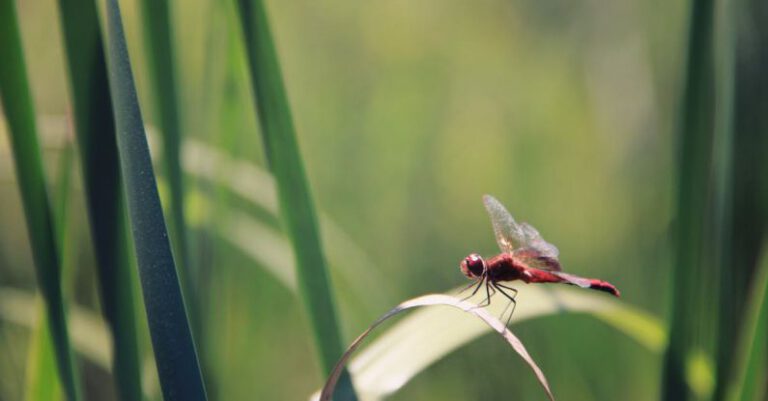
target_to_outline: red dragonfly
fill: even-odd
[[[476,280],[465,289],[477,285],[469,297],[476,294],[484,284],[487,297],[482,306],[489,306],[492,293],[498,291],[511,301],[513,308],[507,321],[508,324],[516,305],[517,290],[501,283],[518,280],[528,283],[563,283],[606,292],[618,297],[620,293],[611,283],[596,279],[583,278],[562,272],[558,258],[559,252],[555,246],[545,241],[537,230],[527,223],[517,223],[503,205],[491,195],[484,195],[483,201],[492,223],[497,242],[501,250],[501,254],[485,260],[478,253],[472,253],[460,262],[460,269],[468,278]],[[512,291],[513,295],[508,294],[505,290]]]

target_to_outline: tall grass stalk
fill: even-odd
[[[127,228],[119,167],[112,105],[109,92],[106,62],[95,0],[60,0],[61,19],[67,59],[72,102],[89,218],[97,263],[97,268],[103,314],[110,327],[113,338],[113,369],[118,393],[122,401],[141,400],[141,375],[135,318],[136,314],[132,290],[131,262],[127,234]]]
[[[240,0],[238,4],[243,28],[251,78],[268,163],[277,185],[281,219],[296,256],[300,294],[309,316],[323,371],[326,376],[330,373],[343,350],[336,309],[334,302],[325,258],[323,254],[317,226],[317,219],[302,161],[277,55],[268,23],[266,11],[261,0]],[[342,400],[357,399],[346,369],[340,379],[335,399]]]
[[[25,401],[58,401],[61,397],[61,383],[58,379],[55,363],[56,359],[52,346],[51,335],[45,315],[45,306],[39,301],[36,310],[37,320],[31,330],[30,341],[27,353],[27,358],[25,388]],[[64,293],[71,293],[74,271],[71,265],[71,252],[66,251],[73,236],[68,236],[68,231],[70,216],[68,212],[71,188],[73,149],[68,140],[62,151],[58,168],[58,178],[56,184],[56,199],[55,224],[58,230],[57,236],[59,244],[63,245],[61,260],[62,270],[62,285]]]
[[[720,374],[716,396],[721,400],[725,392],[726,380],[740,374],[744,375],[744,389],[741,393],[741,399],[765,399],[766,393],[760,394],[759,385],[765,392],[766,365],[768,361],[765,346],[765,319],[754,328],[750,325],[766,317],[757,318],[755,314],[760,307],[746,294],[759,294],[761,282],[765,279],[764,266],[759,268],[762,252],[764,264],[765,239],[768,234],[768,166],[765,162],[765,156],[768,152],[768,115],[765,110],[768,103],[768,76],[764,73],[768,67],[768,27],[765,23],[768,18],[768,3],[760,0],[736,1],[732,0],[725,3],[731,7],[726,10],[732,13],[734,58],[733,74],[734,80],[734,115],[733,162],[731,177],[733,196],[732,200],[733,230],[729,238],[732,251],[728,262],[733,266],[727,295],[730,306],[728,312],[730,324],[724,321],[723,346],[722,352],[728,357],[721,362],[729,369]],[[751,349],[748,361],[741,353]],[[749,381],[754,377],[758,384]]]
[[[753,285],[749,294],[743,326],[737,348],[734,356],[735,366],[730,375],[725,399],[729,401],[753,401],[763,399],[768,395],[768,385],[765,381],[768,373],[768,348],[766,344],[766,338],[768,338],[768,243],[763,248],[761,260]]]
[[[684,84],[680,108],[678,153],[677,203],[676,207],[674,268],[672,273],[670,341],[664,357],[662,384],[662,400],[686,400],[694,396],[686,381],[686,369],[690,356],[695,352],[702,352],[706,355],[711,351],[717,317],[717,292],[715,271],[712,262],[712,238],[711,187],[710,174],[712,163],[714,75],[712,58],[714,5],[713,0],[691,2]]]
[[[80,400],[80,391],[75,361],[71,351],[61,284],[61,268],[53,218],[38,141],[34,110],[28,83],[14,0],[0,0],[0,60],[0,94],[11,135],[11,142],[15,163],[15,170],[22,198],[38,284],[45,300],[49,327],[51,331],[58,369],[67,399],[71,401]]]
[[[171,248],[167,233],[134,82],[117,0],[108,0],[107,5],[109,85],[113,104],[117,131],[117,143],[128,208],[148,321],[158,373],[165,401],[203,401],[207,398],[187,317]]]
[[[167,209],[170,213],[172,243],[174,244],[179,276],[186,299],[188,308],[193,321],[196,313],[192,296],[195,286],[189,258],[187,231],[184,216],[184,189],[180,158],[181,124],[175,69],[174,54],[172,44],[172,21],[170,16],[168,0],[143,0],[141,4],[142,14],[145,29],[144,36],[146,46],[148,50],[149,69],[160,130],[163,138],[163,167],[166,173],[170,197],[170,205]]]
[[[719,281],[718,324],[715,363],[717,367],[714,398],[719,400],[723,398],[723,392],[729,376],[735,341],[740,323],[740,308],[742,304],[735,295],[744,292],[739,290],[738,280],[733,279],[743,271],[745,266],[734,262],[733,247],[734,226],[733,217],[733,179],[734,93],[735,36],[733,31],[735,26],[734,15],[735,2],[731,0],[723,0],[718,2],[715,22],[716,32],[714,43],[716,95],[715,97],[716,107],[713,147],[714,207],[714,237],[712,242],[715,253],[714,261],[717,266]]]

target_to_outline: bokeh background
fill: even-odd
[[[564,270],[587,277],[599,277],[620,287],[624,301],[664,320],[669,315],[677,170],[675,160],[687,47],[689,4],[682,1],[467,1],[443,0],[363,2],[266,1],[310,185],[324,228],[337,233],[324,237],[345,341],[350,341],[380,315],[401,300],[466,284],[457,263],[470,252],[492,255],[498,251],[480,198],[487,193],[499,198],[518,220],[530,222],[560,249]],[[236,5],[227,1],[171,1],[172,35],[184,141],[210,153],[185,153],[185,209],[190,247],[189,268],[201,272],[196,294],[200,309],[194,325],[210,400],[304,400],[323,383],[302,303],[275,270],[292,268],[291,256],[274,215],[244,194],[261,182],[249,172],[266,170]],[[71,281],[66,293],[71,306],[98,313],[100,306],[77,156],[73,157],[71,109],[58,8],[53,0],[17,1],[24,48],[52,197],[62,193],[56,184],[68,169],[72,174],[65,253]],[[605,399],[646,400],[659,397],[663,358],[605,324],[585,315],[567,313],[528,321],[512,327],[546,373],[556,395],[569,400]],[[544,399],[528,368],[494,336],[484,336],[442,359],[390,398],[394,400]],[[0,136],[0,287],[35,294],[34,270],[6,133]],[[159,160],[158,118],[150,85],[145,26],[136,0],[120,1],[141,107]],[[0,322],[0,400],[23,400],[30,327],[6,319]],[[87,358],[79,359],[87,400],[115,399],[111,375]],[[160,399],[153,364],[148,360],[144,379],[151,399]],[[164,167],[156,164],[164,202],[168,193]],[[141,328],[144,354],[151,355],[146,326]]]

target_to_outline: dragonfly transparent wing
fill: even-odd
[[[591,288],[591,280],[584,278],[564,273],[560,272],[552,272],[570,283],[583,288]]]
[[[514,254],[525,262],[528,266],[553,271],[561,271],[561,267],[558,259],[559,251],[555,246],[545,241],[537,230],[532,226],[527,223],[522,223],[518,225],[523,234],[522,247],[515,250]]]
[[[502,252],[511,252],[516,248],[520,247],[524,244],[525,238],[525,234],[521,226],[517,224],[511,215],[501,203],[493,197],[489,195],[484,195],[483,199],[485,207],[491,220],[497,242]]]
[[[543,257],[545,257],[557,259],[559,255],[559,250],[553,245],[545,241],[540,234],[534,227],[527,223],[521,223],[519,226],[525,236],[522,242],[526,248],[536,249]]]
[[[518,248],[513,252],[514,256],[524,262],[529,267],[537,268],[554,272],[558,272],[562,270],[558,258],[544,254],[534,247]]]

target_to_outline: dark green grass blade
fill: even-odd
[[[325,259],[322,253],[315,212],[303,166],[275,48],[272,39],[264,6],[260,0],[239,0],[239,9],[243,27],[251,77],[267,159],[277,184],[281,218],[296,255],[300,293],[309,316],[323,371],[326,375],[331,372],[337,359],[342,355],[342,342]],[[345,372],[340,380],[336,400],[356,399],[349,375]]]
[[[46,186],[43,167],[38,144],[34,110],[27,79],[14,0],[0,0],[0,84],[0,95],[10,130],[17,177],[23,202],[28,232],[32,249],[38,283],[44,297],[47,309],[48,322],[55,349],[57,365],[67,399],[72,400],[80,400],[80,393],[77,372],[69,342],[61,283],[61,270],[51,207]]]
[[[117,142],[127,202],[149,327],[160,381],[165,401],[195,401],[207,399],[179,283],[167,233],[134,84],[117,0],[108,0],[107,5],[109,82],[113,103],[117,133]]]
[[[768,150],[768,119],[764,110],[768,100],[768,80],[765,75],[768,37],[764,22],[768,14],[768,7],[764,1],[724,1],[718,9],[718,52],[716,56],[718,71],[718,115],[722,123],[718,125],[714,154],[716,159],[716,210],[720,219],[715,242],[721,250],[718,260],[720,273],[720,308],[716,366],[718,370],[714,399],[723,399],[735,369],[740,370],[736,351],[747,346],[736,341],[752,341],[741,330],[747,326],[746,294],[754,290],[755,272],[768,220],[766,190],[765,167],[764,156]]]
[[[127,238],[127,224],[123,208],[122,183],[119,170],[115,129],[107,76],[106,63],[96,7],[94,0],[60,0],[61,18],[67,57],[76,131],[80,151],[88,211],[97,263],[101,298],[103,312],[113,334],[113,370],[120,399],[124,401],[141,400],[141,376],[135,320],[136,315],[131,287],[130,260]]]
[[[184,188],[180,162],[180,147],[181,133],[174,59],[171,44],[171,23],[168,0],[144,0],[141,5],[145,32],[145,41],[149,54],[149,68],[163,142],[163,163],[170,190],[171,233],[176,252],[178,270],[185,296],[191,296],[193,287],[187,248],[187,232],[184,217]],[[194,309],[187,298],[188,306],[194,318]]]
[[[731,179],[733,191],[733,232],[729,239],[732,250],[731,264],[735,267],[726,296],[732,306],[727,312],[733,317],[732,325],[722,338],[724,345],[722,353],[728,357],[732,352],[735,364],[723,357],[722,363],[735,367],[732,371],[721,372],[717,396],[720,397],[727,380],[739,375],[745,380],[742,384],[741,400],[765,399],[766,394],[759,395],[759,386],[767,387],[765,365],[768,361],[768,354],[765,348],[766,334],[765,319],[752,328],[755,321],[758,306],[747,302],[747,294],[757,294],[761,280],[765,280],[765,258],[765,240],[768,229],[768,166],[765,162],[765,156],[768,152],[768,114],[765,109],[768,104],[768,76],[764,73],[768,67],[768,27],[765,23],[768,18],[768,3],[760,0],[726,2],[732,9],[734,25],[733,29],[735,53],[734,76],[735,80],[734,135],[733,139],[734,157]],[[751,350],[748,354],[749,361],[745,361],[746,356],[737,351]],[[758,266],[761,249],[763,253],[763,267]],[[740,333],[736,329],[747,330]]]
[[[768,376],[768,357],[766,343],[768,336],[768,245],[763,250],[762,261],[755,276],[754,284],[747,303],[744,323],[737,351],[734,357],[736,364],[731,376],[727,400],[732,401],[750,401],[762,399],[768,394],[759,394],[760,391],[766,391],[764,382]]]
[[[30,340],[27,353],[25,401],[55,401],[61,398],[61,384],[57,376],[55,355],[52,346],[51,335],[45,315],[45,308],[41,302],[36,311],[38,318],[31,330]],[[62,287],[67,294],[71,293],[74,271],[72,264],[71,252],[67,252],[69,243],[74,237],[68,234],[69,221],[71,216],[68,212],[71,188],[73,149],[68,140],[62,152],[58,169],[58,178],[56,184],[56,199],[55,224],[58,231],[57,235],[58,243],[63,245],[61,258],[62,274]]]
[[[734,226],[733,221],[733,194],[734,190],[732,178],[733,161],[734,113],[734,40],[733,1],[724,1],[718,11],[716,24],[718,28],[714,39],[715,71],[715,82],[716,116],[713,144],[714,211],[714,237],[712,243],[715,251],[713,260],[719,273],[718,324],[715,365],[717,367],[714,399],[721,400],[730,373],[728,367],[732,366],[732,357],[740,323],[743,296],[736,295],[745,293],[746,288],[738,290],[740,280],[736,279],[747,271],[741,260],[736,260],[733,251]]]
[[[712,33],[714,5],[712,0],[691,2],[688,51],[679,125],[679,149],[675,239],[675,262],[673,271],[671,294],[672,303],[669,345],[664,358],[662,384],[662,400],[684,400],[692,397],[685,379],[686,359],[693,350],[710,351],[713,338],[705,338],[714,332],[717,313],[715,306],[717,298],[716,278],[710,261],[712,219],[710,199],[710,180],[713,131],[713,96]]]

